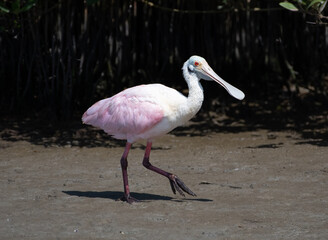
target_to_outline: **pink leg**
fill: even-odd
[[[171,173],[167,172],[152,165],[151,164],[149,161],[150,154],[152,143],[153,142],[147,142],[147,144],[143,161],[143,166],[144,166],[148,169],[160,174],[168,178],[170,182],[171,188],[175,195],[177,190],[182,196],[185,196],[183,192],[183,191],[193,196],[196,196],[196,194],[191,191],[183,182],[182,180],[175,175]]]
[[[130,192],[128,182],[127,166],[128,167],[127,157],[132,144],[128,142],[127,141],[126,146],[124,152],[121,159],[121,165],[123,178],[124,190],[124,196],[120,199],[123,201],[127,201],[125,202],[132,203],[138,201],[138,200],[130,196]]]

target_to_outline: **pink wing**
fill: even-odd
[[[82,118],[83,123],[92,125],[100,128],[110,135],[118,139],[135,139],[137,135],[143,133],[162,120],[164,114],[162,108],[149,96],[141,96],[142,86],[138,86],[125,90],[110,98],[99,101],[89,108],[84,114]]]

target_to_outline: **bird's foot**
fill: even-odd
[[[131,204],[135,202],[139,202],[139,200],[130,196],[130,194],[125,195],[124,193],[124,197],[123,195],[120,199],[117,199],[128,203]]]
[[[174,194],[176,194],[176,191],[178,191],[180,195],[184,196],[186,195],[182,192],[185,192],[190,195],[195,196],[197,195],[191,191],[184,183],[182,180],[175,175],[172,174],[168,176],[170,182],[171,188]]]

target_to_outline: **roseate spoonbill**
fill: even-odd
[[[188,85],[189,91],[188,98],[176,90],[160,84],[155,84],[141,85],[129,88],[109,98],[98,101],[85,112],[82,118],[83,123],[92,125],[102,129],[114,138],[127,140],[126,146],[121,159],[121,164],[124,188],[124,196],[120,199],[131,203],[139,200],[132,197],[129,190],[127,169],[128,165],[127,159],[132,143],[138,140],[147,140],[147,144],[143,161],[143,166],[168,178],[174,195],[178,191],[183,197],[185,192],[193,196],[197,196],[183,182],[180,178],[173,174],[165,171],[154,166],[149,162],[150,153],[153,139],[167,133],[191,119],[199,110],[203,101],[203,89],[200,83],[200,79],[208,80],[217,82],[227,90],[229,94],[241,101],[245,96],[243,92],[229,84],[221,78],[213,71],[204,58],[197,56],[191,56],[184,64],[182,69],[184,78]]]

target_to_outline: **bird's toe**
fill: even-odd
[[[174,194],[176,194],[176,191],[178,191],[180,195],[185,196],[184,192],[185,192],[190,195],[195,196],[197,195],[191,191],[184,183],[182,180],[175,175],[171,174],[169,177],[171,188]]]
[[[134,203],[135,202],[139,202],[139,200],[130,196],[130,194],[126,195],[124,195],[119,199],[118,200],[129,203],[130,204]]]

